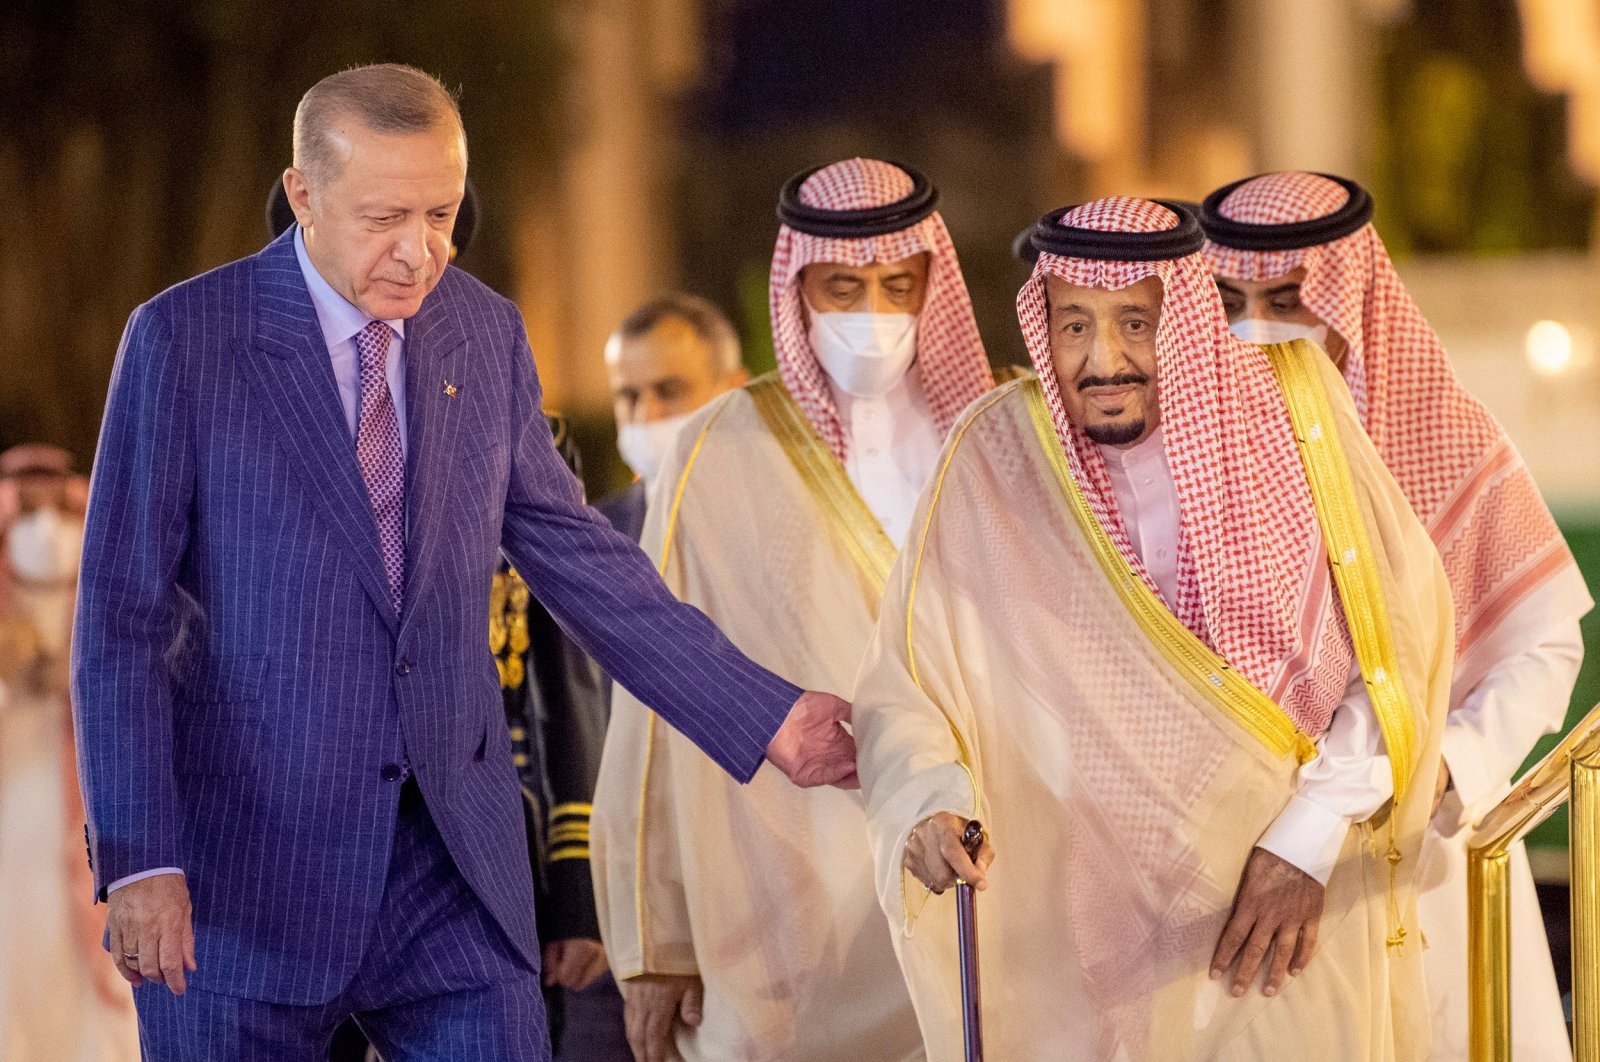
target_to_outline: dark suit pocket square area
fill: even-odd
[[[231,715],[208,715],[203,719],[179,720],[174,725],[174,771],[178,776],[233,775],[248,773],[263,757],[263,721],[258,717]]]

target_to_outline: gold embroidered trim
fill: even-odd
[[[923,690],[917,668],[914,635],[915,602],[928,540],[951,461],[969,429],[978,419],[1011,390],[1006,383],[1021,379],[1032,379],[1032,374],[1018,367],[1002,367],[994,372],[997,386],[969,410],[949,441],[931,484],[932,489],[920,530],[917,535],[915,553],[906,594],[906,618],[905,641],[909,675],[918,689]],[[970,749],[955,722],[936,699],[930,698],[945,718],[958,750],[958,764],[967,776],[973,793],[974,818],[983,818],[983,800]],[[928,894],[924,894],[916,912],[912,912],[906,894],[906,873],[901,873],[901,897],[908,930],[914,926],[927,902]]]
[[[1415,720],[1401,676],[1374,551],[1355,491],[1354,482],[1328,399],[1311,359],[1325,357],[1321,350],[1303,340],[1264,346],[1286,401],[1362,675],[1383,734],[1391,763],[1396,804],[1402,799],[1416,759]]]
[[[829,519],[850,556],[867,579],[875,594],[881,597],[896,555],[895,547],[850,480],[844,468],[791,397],[775,371],[759,377],[745,388],[767,427],[793,465],[807,489]]]
[[[644,902],[645,866],[644,850],[646,829],[646,815],[654,740],[658,718],[654,712],[647,712],[645,743],[637,817],[635,845],[635,895],[636,917],[641,962],[645,971],[650,969],[647,954],[646,915]],[[732,398],[731,394],[718,401],[708,414],[689,454],[675,489],[665,529],[658,573],[665,577],[680,509],[689,478],[708,435]]]
[[[1275,703],[1190,632],[1128,564],[1094,514],[1073,476],[1037,379],[1023,384],[1030,415],[1040,444],[1058,480],[1069,509],[1106,576],[1141,629],[1169,664],[1207,699],[1278,758],[1294,753],[1301,764],[1316,756],[1316,746]]]
[[[932,524],[940,503],[949,467],[967,432],[980,416],[1010,390],[1002,386],[991,392],[968,412],[947,445],[932,483],[932,489],[917,539],[910,579],[906,594],[906,619],[905,640],[909,675],[918,689],[923,689],[917,669],[914,634],[915,601]],[[982,800],[969,747],[959,729],[942,706],[935,702],[946,719],[958,748],[959,764],[968,775],[973,787],[975,817],[981,817]]]

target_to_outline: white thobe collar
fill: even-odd
[[[1142,560],[1156,587],[1170,608],[1176,608],[1180,515],[1177,494],[1159,426],[1148,438],[1128,449],[1100,445],[1119,510],[1132,547]]]
[[[848,443],[845,469],[848,477],[897,549],[904,543],[920,493],[935,468],[943,440],[925,396],[918,367],[914,364],[898,384],[883,396],[867,398],[851,395],[836,386],[825,374]]]

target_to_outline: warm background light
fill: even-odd
[[[1572,367],[1574,360],[1574,346],[1572,334],[1566,326],[1554,320],[1542,320],[1533,324],[1528,331],[1525,344],[1525,353],[1530,367],[1540,374],[1553,377],[1562,375]]]

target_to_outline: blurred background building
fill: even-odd
[[[166,286],[261,246],[266,188],[289,162],[290,117],[302,91],[342,65],[391,59],[416,64],[460,87],[484,218],[468,265],[523,307],[550,404],[574,418],[595,494],[624,477],[615,455],[600,350],[609,331],[632,306],[672,286],[707,294],[734,314],[754,371],[771,367],[765,292],[778,186],[799,168],[858,153],[902,160],[926,170],[940,187],[990,351],[998,362],[1022,359],[1011,303],[1024,272],[1008,255],[1009,238],[1044,209],[1114,191],[1196,198],[1215,185],[1256,171],[1293,167],[1350,173],[1374,189],[1380,230],[1467,382],[1511,429],[1595,586],[1600,587],[1600,267],[1595,244],[1600,156],[1600,0],[611,0],[468,0],[446,5],[373,5],[355,0],[9,0],[0,18],[0,328],[0,449],[22,440],[60,443],[88,468],[119,331],[132,308]],[[1600,701],[1600,620],[1591,615],[1578,706]],[[1543,873],[1559,880],[1564,824],[1545,826]]]

